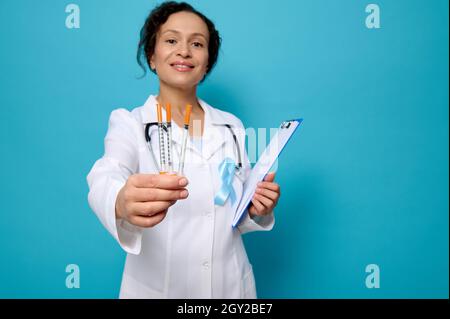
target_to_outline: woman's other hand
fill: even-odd
[[[249,208],[249,213],[251,217],[259,216],[263,216],[268,214],[272,212],[278,201],[280,196],[280,186],[276,183],[273,182],[275,178],[275,173],[271,171],[264,179],[264,181],[258,183],[257,186],[256,191],[251,201],[251,204]]]

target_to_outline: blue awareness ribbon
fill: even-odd
[[[232,183],[234,175],[235,165],[234,161],[228,157],[223,160],[219,166],[219,173],[221,180],[222,184],[220,189],[215,196],[214,203],[217,205],[223,206],[226,201],[229,196],[233,205],[236,199],[236,194],[233,188]]]

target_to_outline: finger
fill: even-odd
[[[135,202],[131,204],[131,207],[132,215],[147,216],[151,216],[157,214],[166,210],[176,202],[177,201],[154,201],[152,202]]]
[[[138,216],[133,216],[130,218],[130,222],[135,225],[138,226],[146,228],[152,227],[158,224],[166,217],[167,211],[165,211],[154,215],[150,217]]]
[[[260,202],[259,200],[254,197],[252,199],[252,203],[254,206],[256,210],[256,214],[259,215],[263,213],[264,211],[264,207]]]
[[[170,190],[155,188],[134,188],[129,192],[124,192],[125,199],[133,201],[143,202],[158,201],[169,201],[183,199],[187,198],[189,194],[187,190],[183,188],[179,190]]]
[[[276,201],[279,197],[279,193],[276,192],[269,189],[263,188],[259,188],[259,186],[256,190],[256,193],[264,196],[269,198],[274,201]]]
[[[261,188],[265,188],[276,192],[280,192],[280,187],[277,183],[271,182],[260,182],[256,185]]]
[[[249,213],[253,215],[258,215],[258,213],[254,205],[250,205],[249,209]]]
[[[275,178],[275,172],[270,172],[265,176],[264,181],[271,182],[273,182]]]
[[[188,180],[184,177],[175,175],[161,174],[135,174],[130,177],[130,181],[135,187],[142,188],[149,188],[172,189],[179,189],[186,186],[188,184]]]
[[[273,207],[274,201],[262,195],[256,194],[255,193],[255,198],[265,206],[265,208],[270,209]]]

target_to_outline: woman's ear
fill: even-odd
[[[156,68],[154,63],[153,60],[153,56],[151,56],[149,60],[149,65],[151,70],[155,71]]]

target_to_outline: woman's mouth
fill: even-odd
[[[171,66],[172,67],[179,72],[187,72],[191,71],[194,67],[192,64],[184,62],[177,62],[170,64]]]

